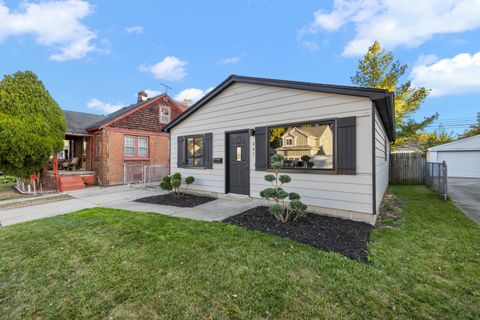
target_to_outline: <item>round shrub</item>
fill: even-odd
[[[284,190],[282,188],[278,188],[276,192],[276,197],[280,199],[284,199],[288,197],[288,193]]]
[[[273,216],[278,216],[282,215],[284,210],[282,206],[278,204],[274,204],[270,206],[268,210],[270,214],[275,215]]]
[[[276,192],[274,188],[267,188],[260,192],[260,196],[267,199],[272,198],[275,196]]]
[[[181,180],[179,179],[172,179],[171,184],[172,187],[176,189],[180,187],[181,185]]]
[[[292,200],[298,200],[300,199],[300,195],[298,193],[292,192],[290,193],[289,194],[289,199]]]
[[[172,186],[171,186],[170,182],[165,181],[161,181],[160,186],[162,190],[170,191],[172,190]]]
[[[291,177],[287,175],[280,175],[279,177],[279,181],[282,183],[287,183],[291,182]]]
[[[178,172],[176,172],[172,174],[172,181],[173,179],[180,180],[181,180],[181,174]]]
[[[185,183],[188,185],[192,184],[195,180],[196,179],[192,176],[189,176],[185,178]]]
[[[264,176],[264,178],[267,182],[271,182],[275,181],[275,176],[272,174],[268,174]]]
[[[310,162],[308,161],[312,158],[311,157],[307,155],[303,155],[301,158],[302,161],[305,162]]]

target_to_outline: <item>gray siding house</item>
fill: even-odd
[[[270,170],[270,157],[277,152],[285,156],[283,171],[292,176],[292,182],[286,186],[287,191],[299,193],[310,210],[323,214],[374,224],[381,201],[388,185],[389,145],[395,138],[393,93],[386,90],[267,79],[232,75],[225,80],[163,129],[171,133],[170,154],[170,172],[180,172],[184,175],[193,175],[196,179],[194,190],[217,195],[236,194],[246,197],[260,198],[259,192],[268,186],[263,177]]]

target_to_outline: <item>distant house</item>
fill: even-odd
[[[271,158],[276,152],[285,156],[282,171],[289,174],[293,180],[284,188],[289,192],[297,192],[312,211],[374,224],[383,197],[388,186],[390,142],[395,141],[393,93],[386,90],[248,77],[231,75],[163,129],[171,134],[171,171],[194,176],[196,180],[192,188],[201,193],[209,193],[219,196],[232,193],[237,197],[260,198],[260,192],[270,185],[264,179],[265,174],[272,171]]]
[[[62,190],[81,187],[82,182],[87,183],[85,177],[89,177],[88,182],[92,183],[92,174],[99,185],[106,186],[125,183],[124,166],[155,164],[169,166],[169,154],[168,150],[169,138],[168,133],[162,132],[163,127],[187,109],[187,106],[172,99],[165,93],[152,98],[147,98],[146,93],[141,91],[138,96],[137,103],[124,108],[105,116],[73,111],[64,111],[67,124],[67,129],[65,135],[65,150],[60,154],[67,166],[60,165],[60,170],[63,167],[68,168],[68,162],[74,159],[78,164],[61,173],[65,182]]]
[[[312,125],[305,125],[298,127],[292,127],[280,128],[279,130],[285,131],[280,138],[280,146],[274,150],[278,153],[282,154],[289,163],[290,167],[301,167],[332,168],[333,164],[332,158],[333,152],[333,126],[329,125],[314,124]]]

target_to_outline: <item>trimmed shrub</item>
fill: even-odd
[[[175,172],[170,176],[165,176],[160,183],[160,188],[167,191],[173,196],[181,196],[185,194],[186,194],[189,185],[191,185],[195,180],[194,176],[189,176],[185,178],[185,187],[183,190],[181,189],[182,181],[182,177],[180,173],[179,172]]]
[[[291,182],[291,177],[287,175],[279,175],[278,171],[283,165],[284,156],[276,153],[272,158],[271,164],[273,169],[275,169],[275,174],[268,174],[264,176],[265,180],[271,183],[272,187],[267,188],[260,192],[261,197],[265,198],[270,202],[269,213],[273,215],[278,220],[284,223],[288,222],[293,217],[294,220],[306,213],[307,206],[300,201],[300,195],[294,192],[290,193],[287,192],[281,187],[285,184]]]

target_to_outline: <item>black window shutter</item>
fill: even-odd
[[[183,136],[178,136],[177,139],[177,167],[180,168],[184,167],[185,159],[185,140]]]
[[[203,153],[204,159],[204,167],[208,169],[212,169],[213,167],[212,163],[213,151],[213,141],[212,137],[213,137],[212,133],[205,133],[204,136],[204,143],[203,147],[204,149]]]
[[[346,117],[337,119],[337,172],[340,174],[356,174],[356,117]]]
[[[255,171],[265,171],[267,168],[267,127],[256,127],[255,130]]]

